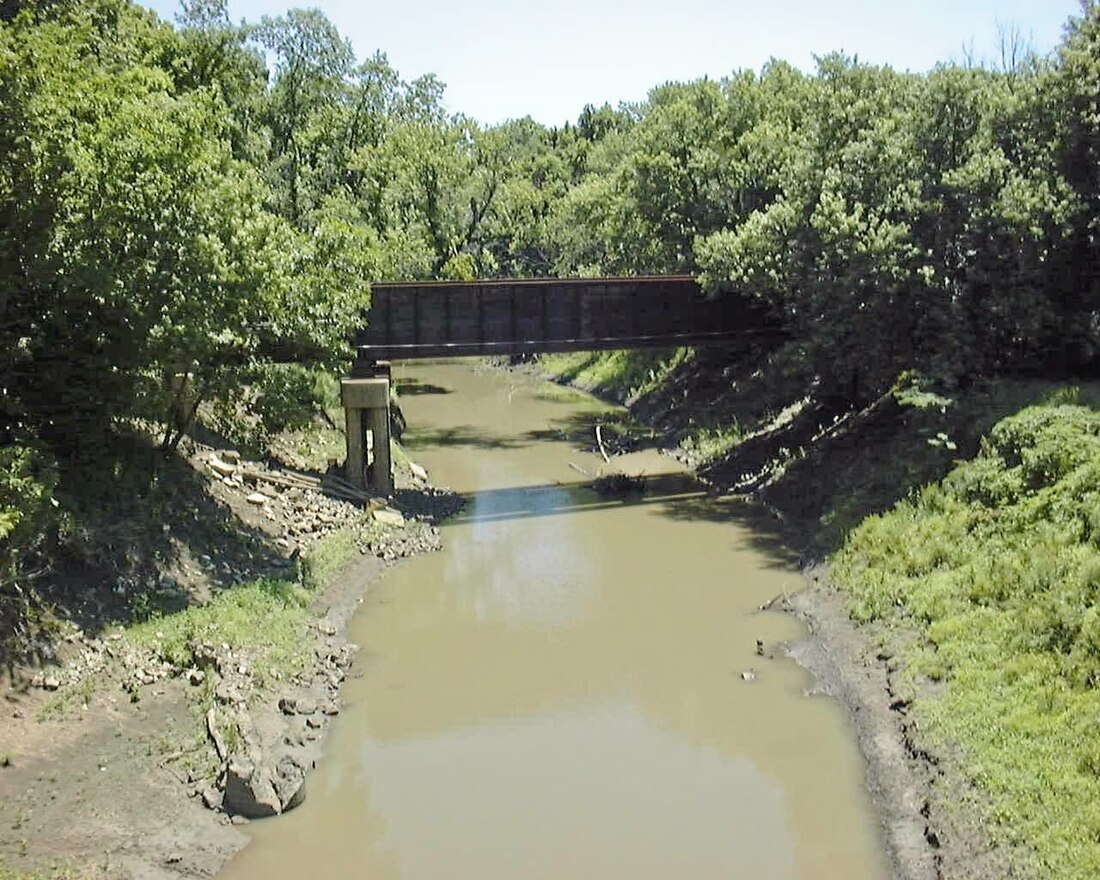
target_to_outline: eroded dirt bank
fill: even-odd
[[[245,531],[256,538],[227,571],[229,583],[259,576],[261,583],[309,582],[314,591],[296,587],[307,607],[290,603],[294,624],[283,655],[267,658],[217,636],[219,625],[248,627],[250,621],[208,620],[183,637],[184,657],[169,649],[171,616],[132,629],[108,622],[67,622],[52,661],[39,668],[9,669],[0,710],[0,875],[96,878],[193,878],[214,876],[228,858],[248,841],[239,828],[253,818],[293,808],[306,797],[309,777],[332,719],[341,711],[340,686],[352,666],[357,647],[344,637],[347,622],[380,572],[401,559],[440,548],[435,522],[460,506],[454,495],[429,488],[420,469],[406,469],[401,490],[388,509],[381,501],[364,507],[291,483],[282,470],[240,461],[236,455],[196,445],[190,458],[210,504],[223,513],[227,528]],[[200,568],[218,567],[210,555],[192,559],[186,552],[176,555],[171,574],[160,572],[160,589],[184,595],[191,609],[232,594],[232,588],[198,577]],[[189,534],[173,525],[184,551]],[[251,469],[265,478],[240,478]],[[328,541],[323,554],[310,552]]]
[[[881,462],[914,451],[922,460],[915,472],[936,472],[923,436],[941,428],[901,414],[893,398],[860,412],[842,416],[811,405],[791,403],[792,416],[767,424],[736,452],[703,468],[701,475],[715,495],[756,499],[772,512],[771,529],[800,556],[805,580],[801,590],[776,597],[770,607],[788,612],[807,624],[809,636],[786,646],[789,654],[814,675],[813,691],[830,695],[843,706],[856,733],[866,766],[866,783],[878,814],[895,876],[901,880],[1001,880],[1016,874],[975,817],[958,806],[974,793],[952,770],[950,756],[938,754],[908,717],[908,702],[900,696],[899,678],[904,672],[889,645],[908,638],[903,632],[882,633],[871,626],[855,624],[848,614],[845,597],[830,585],[827,566],[818,561],[845,522],[823,516],[833,498],[844,497],[842,479],[850,479],[854,511],[904,492],[905,480],[891,485],[900,464],[880,467]],[[698,361],[670,374],[660,386],[635,399],[612,390],[607,395],[655,433],[647,441],[691,465],[694,453],[680,444],[697,420],[736,419],[748,405],[737,381],[768,391],[756,375],[746,378],[739,367],[714,368],[722,360],[701,355]],[[993,400],[983,418],[956,434],[974,442],[984,424],[1005,405]],[[560,381],[537,362],[506,366]],[[790,460],[791,444],[807,443],[800,460]],[[599,395],[606,389],[582,382],[585,391]],[[782,400],[782,395],[764,394],[765,399]]]

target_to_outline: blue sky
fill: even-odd
[[[962,59],[964,45],[985,58],[996,53],[998,26],[1016,28],[1041,53],[1049,52],[1060,40],[1065,21],[1080,10],[1077,0],[912,0],[633,0],[630,4],[608,0],[401,0],[378,3],[344,0],[286,3],[276,0],[229,0],[230,15],[235,21],[279,14],[292,6],[317,6],[334,22],[362,59],[382,49],[405,80],[433,72],[447,84],[447,106],[489,124],[528,114],[545,125],[574,121],[585,104],[642,100],[652,86],[668,81],[723,76],[736,69],[758,69],[771,57],[783,59],[811,71],[814,57],[838,49],[870,62],[921,72],[940,62]],[[179,0],[144,0],[163,17],[173,19]]]

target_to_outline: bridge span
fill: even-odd
[[[388,494],[393,489],[389,455],[389,360],[429,358],[730,344],[752,338],[780,336],[778,323],[760,304],[744,296],[707,297],[695,278],[688,276],[577,279],[484,280],[465,282],[374,283],[366,327],[355,335],[357,355],[351,376],[342,381],[342,399],[347,416],[347,478],[358,485],[368,484]]]
[[[367,326],[357,334],[356,343],[362,361],[474,355],[504,355],[688,345],[724,344],[777,329],[761,305],[741,296],[708,297],[692,276],[389,283],[373,285]]]

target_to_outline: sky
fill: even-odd
[[[709,77],[716,79],[742,69],[758,70],[771,58],[783,59],[807,71],[814,70],[814,57],[836,50],[900,70],[925,71],[941,62],[963,60],[965,46],[978,58],[995,58],[999,30],[1014,29],[1041,55],[1049,52],[1060,42],[1065,22],[1080,9],[1078,0],[780,0],[548,0],[389,0],[383,4],[364,0],[228,0],[231,19],[254,21],[296,6],[320,8],[350,42],[361,61],[380,49],[406,81],[431,72],[447,84],[447,107],[488,125],[528,115],[548,126],[575,120],[585,105],[641,101],[656,84]],[[142,0],[164,18],[172,20],[179,8],[178,0]]]

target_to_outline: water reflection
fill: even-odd
[[[757,657],[756,639],[772,644],[800,633],[793,619],[756,613],[761,604],[801,583],[788,555],[759,531],[730,520],[731,502],[709,497],[677,472],[675,463],[649,450],[615,463],[649,478],[641,498],[608,499],[584,487],[573,465],[597,474],[603,460],[566,442],[533,436],[562,405],[538,400],[538,386],[521,378],[450,367],[406,368],[421,384],[453,393],[415,396],[404,403],[417,436],[463,440],[418,446],[415,456],[440,480],[469,495],[468,508],[444,527],[445,552],[413,560],[392,571],[368,596],[353,635],[366,648],[326,755],[305,807],[272,823],[253,825],[256,840],[224,875],[235,880],[284,876],[324,863],[325,876],[387,878],[712,878],[887,877],[853,739],[837,705],[802,695],[809,679],[792,662]],[[606,410],[590,400],[574,407],[572,423]],[[752,684],[740,677],[751,666],[758,672]]]

